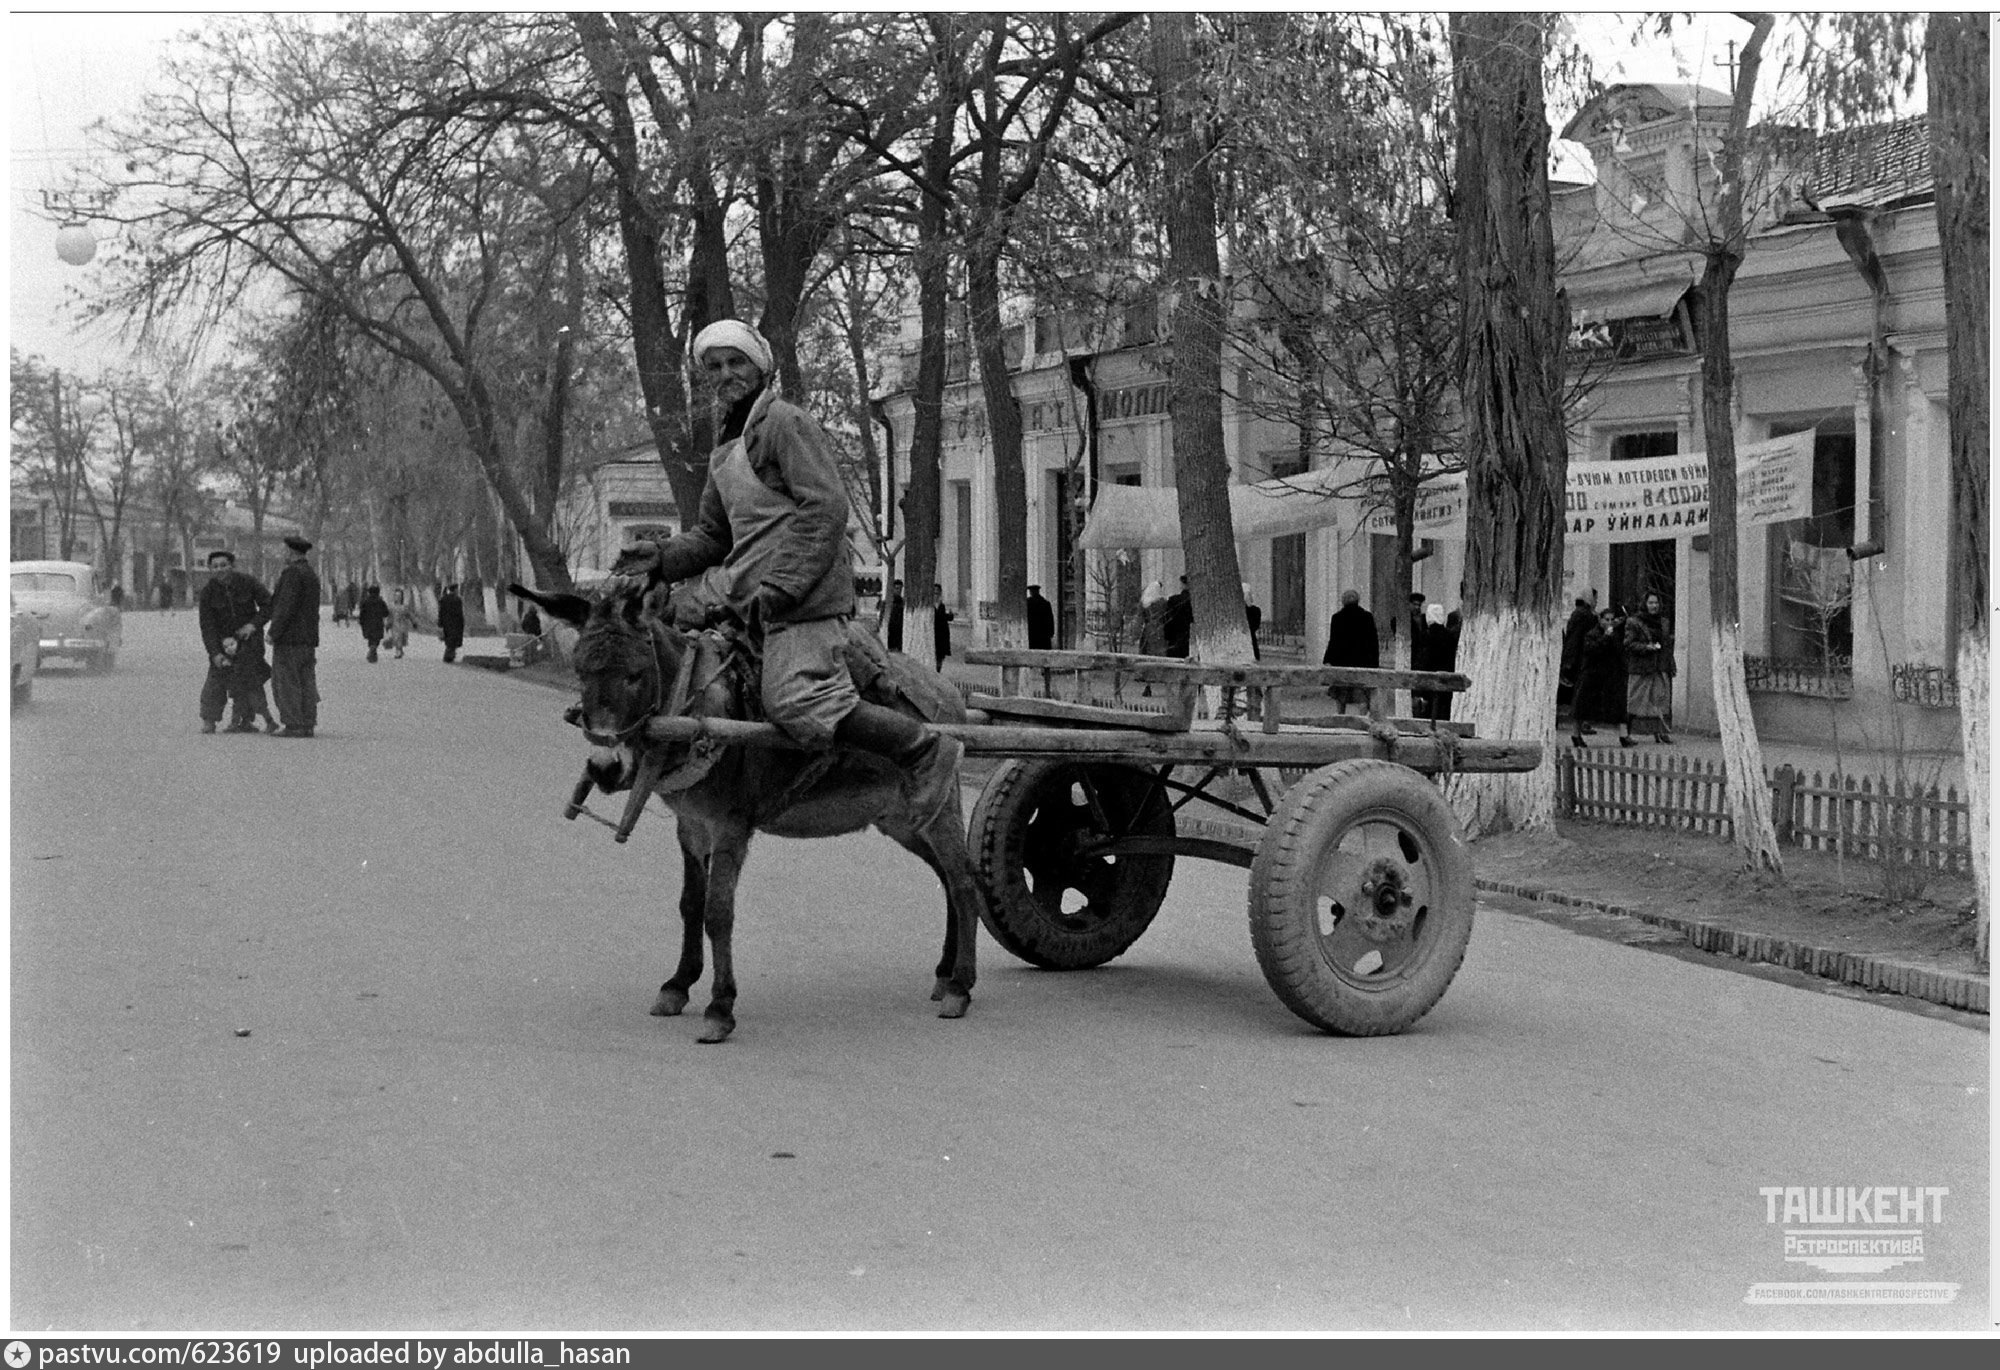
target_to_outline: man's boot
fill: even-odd
[[[884,706],[861,701],[836,727],[834,742],[862,749],[892,760],[902,772],[904,791],[919,827],[928,825],[958,793],[957,765],[963,752],[962,745],[918,720]]]

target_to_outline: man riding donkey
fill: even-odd
[[[856,607],[854,568],[846,536],[850,505],[827,438],[810,413],[778,396],[771,346],[755,329],[740,321],[725,319],[700,330],[691,349],[724,415],[694,525],[675,537],[627,547],[613,567],[613,588],[635,590],[694,580],[678,592],[677,617],[713,616],[726,607],[762,637],[761,701],[766,718],[800,744],[817,750],[846,745],[885,757],[898,767],[914,815],[927,822],[956,794],[961,744],[908,714],[861,698],[848,664],[849,623]]]

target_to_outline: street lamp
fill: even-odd
[[[73,266],[83,266],[95,257],[98,242],[88,224],[80,219],[72,219],[61,225],[57,232],[55,242],[57,256],[64,262]]]

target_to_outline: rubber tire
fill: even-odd
[[[1410,1028],[1441,999],[1463,960],[1472,930],[1474,911],[1473,864],[1459,822],[1435,785],[1409,768],[1384,760],[1347,760],[1318,769],[1287,790],[1269,821],[1250,871],[1249,927],[1260,968],[1281,1001],[1302,1019],[1330,1033],[1353,1036],[1388,1035]],[[1360,931],[1367,921],[1336,922],[1333,932],[1322,934],[1320,904],[1339,905],[1323,887],[1384,864],[1412,897],[1408,945],[1394,965],[1384,962],[1382,973],[1358,971],[1359,960],[1342,969],[1346,956],[1379,946]],[[1361,828],[1394,841],[1375,846],[1372,861],[1329,870],[1329,861],[1347,838]]]
[[[1005,950],[1036,967],[1052,970],[1085,969],[1109,962],[1127,950],[1149,926],[1162,904],[1175,867],[1173,855],[1092,858],[1052,873],[1046,852],[1030,858],[1029,843],[1064,831],[1102,834],[1088,807],[1075,804],[1076,785],[1089,784],[1110,822],[1127,834],[1171,838],[1176,830],[1171,802],[1148,770],[1120,763],[1011,758],[995,770],[982,791],[968,822],[977,875],[985,895],[981,917],[993,939]],[[1065,891],[1085,894],[1083,906],[1066,914],[1061,907]],[[1078,881],[1093,883],[1093,891],[1078,890]]]

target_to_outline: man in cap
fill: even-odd
[[[762,703],[766,717],[799,742],[818,748],[844,744],[884,756],[902,769],[906,795],[920,821],[928,821],[956,797],[960,744],[901,712],[861,699],[845,661],[850,619],[856,608],[853,561],[847,538],[850,502],[827,438],[810,413],[778,396],[770,345],[755,329],[734,319],[704,327],[690,349],[712,388],[723,417],[695,522],[678,536],[625,548],[613,570],[625,585],[669,584],[700,576],[694,598],[711,606],[726,605],[763,637]]]
[[[1044,598],[1039,585],[1029,585],[1027,589],[1026,612],[1026,624],[1029,649],[1051,649],[1054,644],[1054,618],[1052,605]]]
[[[316,650],[319,640],[320,583],[307,558],[313,543],[295,534],[284,537],[288,558],[272,596],[269,628],[273,658],[273,690],[285,737],[311,737],[316,726],[319,697],[316,682]]]
[[[197,597],[198,622],[209,665],[198,702],[202,733],[215,734],[227,701],[232,706],[229,732],[254,732],[256,718],[265,717],[268,731],[277,731],[265,700],[264,683],[270,672],[264,658],[261,632],[270,615],[271,596],[255,578],[236,570],[234,553],[219,549],[208,554],[209,578]]]

